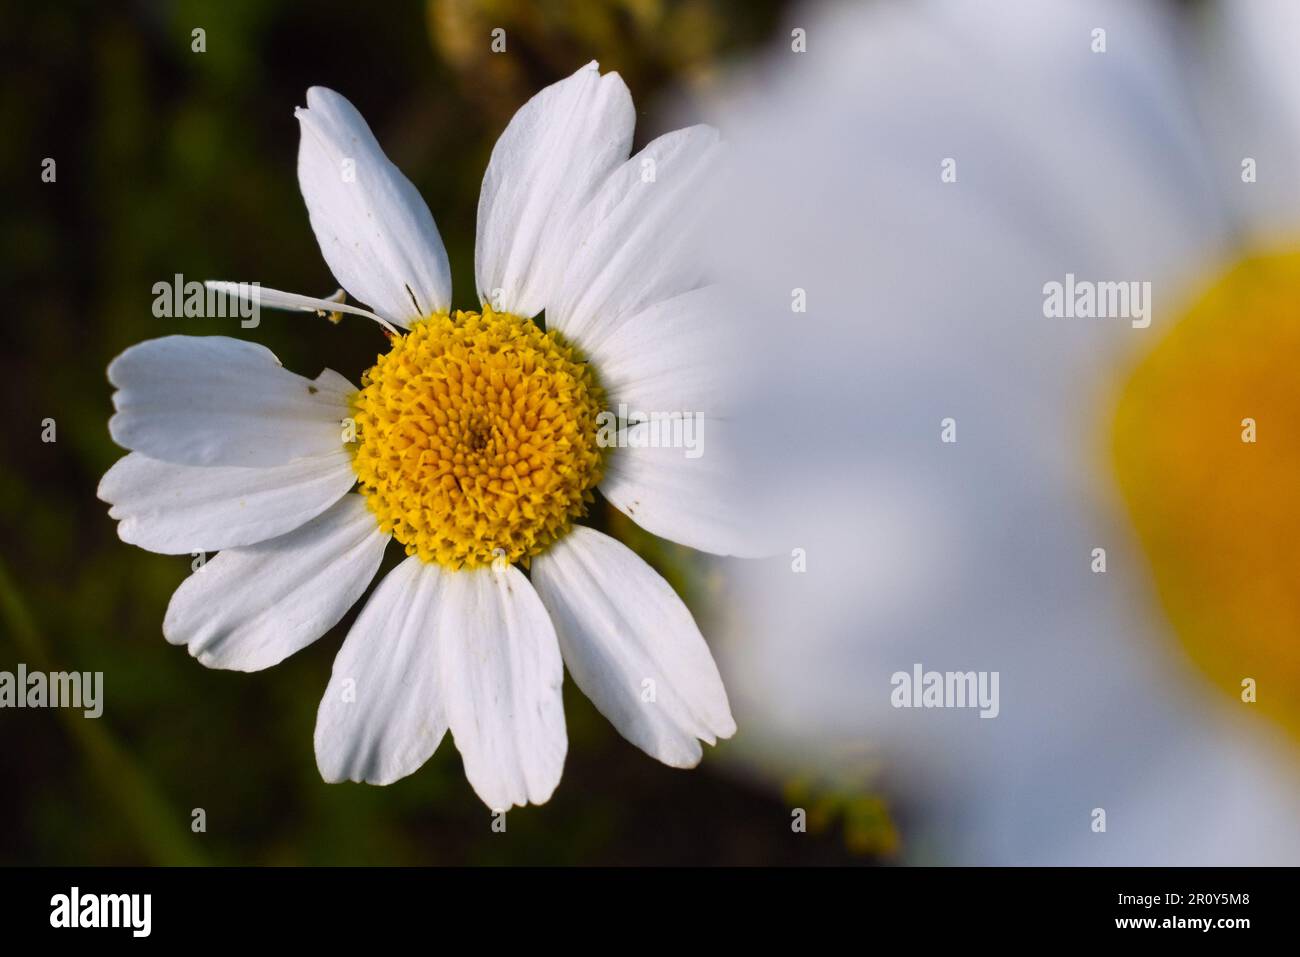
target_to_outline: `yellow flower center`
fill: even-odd
[[[1144,359],[1122,393],[1114,433],[1114,450],[1121,486],[1153,570],[1160,598],[1191,655],[1217,684],[1300,732],[1300,471],[1300,252],[1256,257],[1241,262],[1208,290]]]
[[[554,331],[544,332],[531,321],[485,308],[483,313],[438,314],[419,321],[363,376],[363,387],[355,400],[356,443],[353,463],[363,492],[382,529],[405,545],[407,553],[451,569],[525,560],[547,548],[584,512],[602,472],[602,451],[597,442],[597,418],[604,398],[589,364]]]

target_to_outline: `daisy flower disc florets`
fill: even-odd
[[[583,515],[602,474],[602,451],[597,442],[597,419],[604,397],[589,363],[555,331],[545,332],[532,321],[485,307],[484,311],[434,315],[418,322],[364,375],[355,403],[356,439],[354,465],[364,497],[383,529],[405,546],[406,553],[451,569],[484,566],[501,559],[513,563],[538,555]]]

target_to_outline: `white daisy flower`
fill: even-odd
[[[322,255],[344,290],[371,308],[228,283],[209,285],[270,307],[367,315],[390,329],[391,347],[363,377],[361,390],[330,369],[311,379],[289,372],[261,345],[226,337],[166,336],[127,348],[109,367],[116,411],[110,434],[131,453],[110,468],[98,488],[124,541],[164,554],[220,552],[177,588],[164,618],[163,633],[209,667],[253,672],[274,665],[326,633],[367,590],[391,538],[410,556],[381,581],[347,635],[319,709],[314,748],[323,779],[388,784],[420,768],[450,729],[474,792],[492,809],[547,801],[559,781],[567,747],[561,692],[563,668],[627,740],[666,764],[688,768],[735,727],[719,672],[692,616],[664,579],[629,548],[603,533],[577,525],[598,487],[609,502],[656,535],[717,554],[752,555],[716,442],[697,456],[636,441],[646,425],[622,423],[616,448],[599,441],[599,415],[617,407],[720,415],[724,399],[713,372],[724,361],[717,290],[705,285],[684,235],[720,146],[716,130],[700,125],[663,135],[629,159],[635,111],[624,81],[592,63],[536,95],[517,112],[493,150],[480,195],[475,261],[481,312],[453,312],[448,259],[433,217],[409,180],[388,160],[359,112],[335,91],[312,87],[300,120],[299,181]],[[547,330],[532,320],[545,309]]]
[[[902,850],[911,862],[995,865],[1294,865],[1300,858],[1300,670],[1296,644],[1300,393],[1294,371],[1300,333],[1300,6],[1288,0],[1191,4],[932,0],[911,4],[832,5],[804,20],[810,53],[793,57],[784,44],[722,111],[737,161],[728,178],[740,199],[718,217],[730,229],[715,246],[749,277],[754,342],[773,344],[772,370],[799,369],[797,388],[775,389],[754,414],[795,440],[754,474],[785,493],[792,543],[807,554],[806,575],[771,563],[744,563],[735,599],[744,652],[721,657],[752,762],[782,784],[794,773],[838,781],[858,770],[903,807]],[[893,677],[925,671],[1000,675],[998,713],[899,706]],[[1145,315],[1048,316],[1049,288],[1069,277],[1141,290]],[[806,288],[809,311],[790,322],[789,287]]]

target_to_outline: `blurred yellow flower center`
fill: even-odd
[[[431,316],[416,323],[363,377],[363,387],[355,400],[357,433],[354,462],[361,489],[382,527],[405,545],[407,554],[450,568],[483,566],[500,558],[513,563],[540,553],[583,514],[603,468],[596,421],[604,399],[588,363],[555,332],[543,332],[534,322],[485,309],[483,314],[467,312]]]
[[[1142,543],[1150,557],[1160,598],[1194,660],[1235,697],[1271,714],[1295,732],[1300,731],[1300,459],[1300,252],[1245,259],[1209,288],[1141,363],[1122,393],[1114,433],[1114,449],[1121,486]]]

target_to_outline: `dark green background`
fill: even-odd
[[[189,571],[189,558],[156,556],[120,542],[95,489],[101,475],[122,453],[109,440],[110,390],[103,371],[111,358],[134,341],[173,333],[242,335],[272,347],[287,368],[313,376],[326,364],[356,381],[385,342],[369,322],[349,318],[337,327],[305,314],[266,313],[253,331],[219,319],[155,319],[153,283],[171,278],[253,280],[278,288],[323,296],[336,288],[312,236],[295,178],[298,127],[292,114],[310,84],[327,84],[351,98],[430,205],[449,251],[459,307],[473,306],[473,239],[479,183],[494,139],[528,96],[594,58],[625,76],[639,110],[637,147],[662,131],[647,108],[662,90],[705,92],[725,64],[787,29],[779,0],[703,0],[607,3],[6,3],[0,65],[0,179],[5,185],[0,273],[7,314],[0,328],[0,382],[8,426],[0,478],[0,669],[104,671],[106,707],[99,721],[60,711],[0,711],[0,863],[769,863],[861,861],[894,841],[884,807],[868,795],[829,795],[756,784],[719,748],[694,773],[666,769],[623,741],[568,682],[569,755],[562,783],[549,805],[511,812],[505,836],[491,833],[489,814],[466,783],[450,737],[423,770],[389,788],[323,784],[313,762],[312,729],[333,656],[353,614],[322,640],[273,669],[254,675],[209,671],[161,638],[161,621],[170,593]],[[690,601],[709,633],[708,560],[639,532],[601,509],[593,519],[638,547]],[[816,808],[811,835],[790,833],[790,796]],[[507,29],[508,53],[489,53],[489,30]],[[207,833],[190,833],[191,808],[207,811]],[[57,160],[56,183],[39,181],[44,157]],[[56,420],[57,442],[41,443],[41,421]],[[195,27],[206,30],[206,53],[190,50]]]

